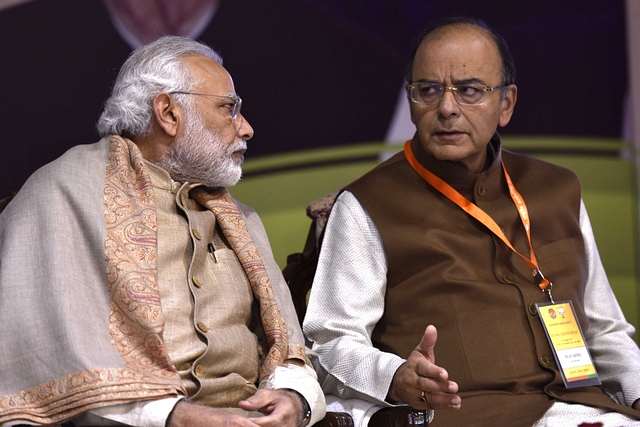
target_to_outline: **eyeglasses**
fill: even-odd
[[[207,96],[227,99],[233,102],[226,104],[231,111],[231,116],[233,120],[236,120],[242,106],[242,100],[237,94],[221,95],[207,94],[191,92],[183,91],[173,91],[168,94],[182,94],[186,95]]]
[[[482,103],[486,94],[500,88],[506,87],[508,85],[502,84],[493,87],[489,87],[485,85],[474,83],[449,86],[445,86],[441,84],[433,83],[414,83],[406,86],[412,101],[418,104],[429,105],[433,104],[439,101],[446,91],[451,91],[459,104],[464,105],[477,105]]]

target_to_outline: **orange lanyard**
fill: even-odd
[[[530,259],[519,253],[512,245],[502,230],[492,218],[478,206],[467,199],[448,184],[440,178],[422,166],[415,157],[411,148],[411,139],[405,143],[404,150],[405,157],[416,172],[426,181],[436,189],[466,212],[485,226],[499,238],[516,254],[524,261],[531,270],[533,275],[542,291],[547,291],[552,302],[553,299],[551,295],[552,283],[543,276],[539,268],[531,242],[530,233],[530,221],[527,208],[523,198],[518,192],[511,180],[503,163],[501,162],[511,197],[516,206],[527,236],[529,247]]]

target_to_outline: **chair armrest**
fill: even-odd
[[[324,418],[314,426],[319,427],[354,427],[354,423],[352,418],[349,413],[337,412],[327,412]]]
[[[429,425],[429,411],[418,410],[405,406],[399,406],[401,407],[384,408],[373,414],[368,424],[369,427],[403,427],[420,426],[425,427]]]

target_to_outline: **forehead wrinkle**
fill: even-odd
[[[429,36],[424,39],[416,54],[414,65],[413,75],[427,81],[453,84],[474,83],[478,82],[487,85],[487,81],[492,80],[494,74],[498,80],[502,81],[502,64],[499,52],[496,44],[483,29],[467,25],[446,27],[436,32],[435,36]]]
[[[413,74],[422,77],[414,81],[424,83],[452,84],[454,85],[480,83],[488,86],[487,80],[491,80],[494,73],[499,81],[501,74],[499,69],[482,64],[479,67],[474,64],[475,70],[471,70],[467,63],[457,64],[449,64],[437,63],[434,61],[428,61],[432,64],[425,64],[425,66],[417,66]]]

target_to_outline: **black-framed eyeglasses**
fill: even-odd
[[[228,104],[231,112],[231,116],[233,120],[236,120],[241,110],[242,104],[242,100],[237,94],[221,95],[209,94],[199,93],[184,91],[173,91],[168,94],[181,94],[188,95],[205,96],[221,98],[233,101]]]
[[[429,105],[436,103],[440,100],[446,91],[452,92],[457,102],[462,105],[480,105],[484,100],[486,95],[496,89],[505,87],[508,85],[502,84],[491,87],[477,83],[462,84],[450,86],[446,86],[436,83],[413,83],[406,86],[408,92],[412,101],[418,104]]]

